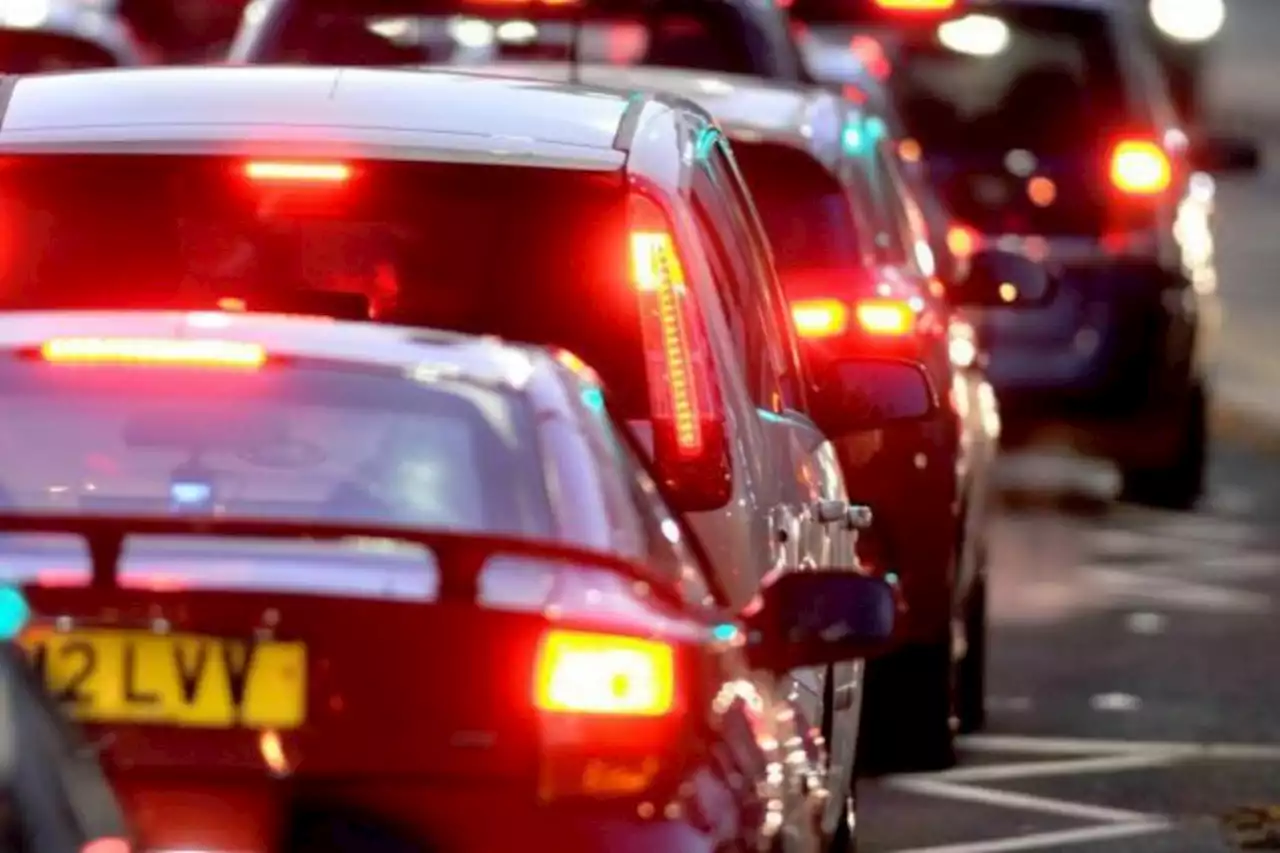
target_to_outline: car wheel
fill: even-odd
[[[1193,510],[1205,491],[1209,436],[1207,395],[1202,386],[1198,384],[1191,389],[1180,428],[1177,454],[1168,465],[1160,468],[1122,468],[1122,500],[1153,507],[1177,510]]]
[[[937,770],[949,768],[955,764],[955,685],[956,667],[952,660],[950,638],[945,642],[901,648],[883,657],[867,661],[865,673],[864,700],[858,747],[859,770],[865,774]]]
[[[986,695],[987,603],[985,550],[980,557],[979,573],[970,594],[965,616],[966,651],[958,666],[957,679],[957,709],[960,733],[972,733],[980,730],[985,726],[986,718],[985,699]]]

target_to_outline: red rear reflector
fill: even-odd
[[[1122,192],[1135,195],[1154,195],[1164,192],[1170,185],[1172,178],[1172,168],[1168,156],[1155,142],[1144,140],[1122,140],[1113,147],[1110,162],[1110,175],[1113,185]]]
[[[897,300],[869,300],[857,304],[856,314],[859,325],[866,332],[873,335],[896,336],[909,334],[913,330],[916,313],[908,303]]]
[[[797,333],[801,338],[817,339],[837,336],[847,331],[849,316],[848,308],[843,302],[833,299],[815,299],[813,300],[794,300],[791,305],[792,318]]]
[[[549,712],[657,717],[668,713],[674,708],[675,686],[674,648],[664,642],[613,635],[553,629],[545,635],[539,648],[534,681],[534,703],[539,710]]]
[[[893,11],[899,11],[942,12],[952,10],[956,5],[956,0],[875,0],[876,5],[882,9]]]
[[[81,849],[81,853],[131,853],[132,847],[127,840],[120,838],[100,838],[86,843]]]
[[[254,369],[262,366],[266,360],[265,349],[258,344],[221,340],[179,339],[103,338],[64,338],[47,341],[40,349],[42,358],[48,362],[62,364],[105,364],[199,366]]]
[[[245,164],[244,173],[251,180],[267,182],[281,181],[286,182],[334,183],[346,182],[351,176],[351,167],[341,163],[313,163],[252,161]]]

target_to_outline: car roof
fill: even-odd
[[[779,143],[805,151],[833,170],[843,154],[839,144],[849,108],[833,93],[817,87],[765,80],[759,77],[686,69],[588,64],[573,65],[558,61],[501,62],[467,67],[470,71],[483,75],[508,76],[548,81],[578,79],[587,84],[621,91],[645,91],[660,96],[664,93],[686,100],[693,109],[707,112],[728,134]]]
[[[83,150],[231,153],[226,149],[253,145],[253,153],[317,156],[357,148],[362,156],[527,163],[531,160],[604,170],[620,168],[626,156],[615,144],[635,103],[623,94],[563,84],[486,78],[440,70],[257,66],[191,66],[114,69],[29,76],[6,82],[12,91],[0,94],[0,151]]]
[[[36,349],[49,340],[70,338],[187,339],[234,341],[261,345],[269,355],[349,363],[353,365],[404,371],[406,375],[435,375],[523,391],[535,372],[550,361],[543,350],[486,337],[384,324],[339,321],[328,318],[210,311],[27,311],[0,313],[0,350]]]

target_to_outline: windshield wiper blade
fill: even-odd
[[[83,539],[89,549],[93,587],[114,588],[125,539],[137,536],[172,536],[336,542],[353,539],[379,539],[420,546],[431,553],[440,575],[438,601],[475,601],[478,596],[480,572],[494,556],[511,556],[613,572],[646,585],[662,600],[679,602],[677,590],[646,567],[612,555],[546,541],[509,536],[386,525],[289,519],[248,519],[193,516],[121,516],[56,513],[22,513],[0,512],[0,535],[26,534],[67,535]]]

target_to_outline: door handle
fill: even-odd
[[[847,502],[842,500],[834,500],[823,499],[814,502],[812,513],[819,523],[826,524],[846,520],[848,514],[849,506]]]

